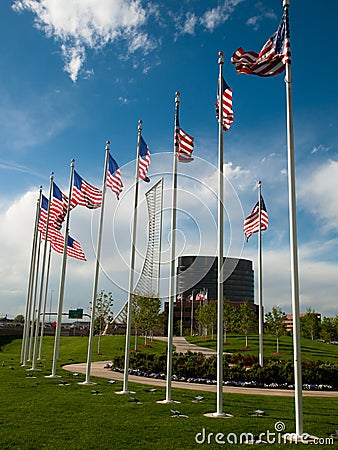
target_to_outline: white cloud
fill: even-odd
[[[276,15],[273,11],[269,10],[268,11],[264,8],[267,8],[259,2],[256,5],[256,6],[260,12],[260,13],[256,15],[251,17],[246,21],[246,25],[253,27],[254,30],[258,30],[260,28],[261,22],[265,19],[270,19],[274,20],[277,16]]]
[[[313,147],[311,153],[312,154],[323,153],[327,153],[330,149],[330,148],[325,146],[321,144],[317,146],[315,146]]]
[[[178,230],[177,255],[198,254],[215,255],[217,251],[217,167],[197,157],[192,164],[179,164],[177,226]],[[1,267],[0,286],[2,304],[0,313],[12,316],[24,312],[36,197],[36,192],[28,192],[0,214],[0,230],[2,237],[0,252],[1,260],[7,262]],[[101,264],[103,270],[100,275],[99,288],[112,291],[115,301],[114,309],[116,313],[126,300],[129,272],[131,218],[133,199],[132,183],[134,170],[134,161],[121,168],[125,190],[118,203],[110,190],[107,194]],[[325,316],[337,314],[336,297],[336,277],[338,266],[335,256],[338,245],[337,238],[324,243],[319,239],[303,245],[299,248],[299,263],[301,308],[303,312],[310,305]],[[70,231],[71,235],[80,242],[88,260],[84,263],[70,258],[68,262],[64,309],[72,307],[86,307],[91,298],[97,234],[97,227],[100,210],[92,212],[78,206],[72,213]],[[245,200],[252,208],[255,198],[251,190],[241,191],[241,200],[230,183],[253,187],[249,170],[229,163],[225,167],[227,176],[225,202],[225,253],[230,256],[248,258],[256,262],[257,254],[256,242],[254,237],[243,247],[243,212],[241,201]],[[277,303],[287,311],[291,312],[290,259],[289,249],[285,241],[275,238],[281,227],[271,211],[271,227],[263,237],[264,299],[267,310]],[[153,154],[149,174],[153,183],[163,176],[164,182],[163,258],[161,293],[164,298],[168,291],[169,236],[171,213],[171,177],[172,153]],[[141,182],[137,240],[136,281],[141,269],[146,249],[147,221],[144,193],[151,186]],[[57,300],[61,255],[53,255],[50,288],[54,293],[54,308]],[[329,173],[335,165],[332,161],[326,168]],[[327,255],[332,254],[331,260]]]
[[[195,14],[193,13],[188,12],[186,15],[186,19],[183,26],[181,31],[183,35],[184,34],[189,34],[193,35],[195,32],[195,27],[197,23],[197,18]]]
[[[338,213],[337,190],[338,168],[338,161],[329,160],[320,165],[316,165],[312,170],[310,177],[308,172],[303,174],[298,188],[299,196],[303,207],[314,216],[315,222],[319,223],[323,231],[338,230]]]
[[[209,31],[213,31],[217,27],[227,21],[237,5],[244,0],[226,0],[220,4],[216,7],[208,10],[204,13],[199,22]]]
[[[146,53],[157,46],[156,42],[140,29],[147,21],[147,11],[142,6],[140,0],[100,0],[99,8],[97,0],[14,0],[13,9],[18,12],[27,10],[35,13],[35,25],[45,33],[47,37],[52,37],[61,43],[61,51],[65,61],[65,70],[69,75],[73,82],[76,82],[80,71],[86,58],[86,49],[100,49],[118,39],[125,39],[129,54],[141,49]],[[157,8],[149,8],[148,14],[155,14]]]

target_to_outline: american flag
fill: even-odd
[[[222,86],[221,90],[222,94],[222,122],[224,131],[229,131],[230,127],[234,121],[234,115],[232,107],[232,90],[227,84],[223,77],[222,82]],[[217,94],[216,111],[216,116],[219,120],[219,94]]]
[[[74,207],[78,205],[84,206],[90,209],[95,209],[101,206],[102,200],[102,191],[87,182],[74,170],[74,182],[73,189],[72,193],[71,206]]]
[[[175,118],[174,144],[177,149],[177,153],[178,161],[183,162],[189,162],[193,161],[192,154],[194,147],[194,138],[187,133],[180,127],[179,120],[179,115],[178,104],[177,107]]]
[[[77,241],[70,236],[68,236],[67,256],[77,259],[85,261],[86,259],[83,251],[78,241]],[[63,254],[64,248],[64,236],[56,229],[53,233],[53,237],[51,241],[51,245],[52,249],[58,253]]]
[[[38,230],[41,234],[42,239],[46,239],[46,229],[48,213],[48,200],[43,194],[41,203],[39,219],[38,226]],[[48,233],[47,240],[51,242],[56,238],[58,234],[60,234],[59,230],[55,227],[55,224],[51,218],[51,210],[50,212],[50,216],[48,228]]]
[[[259,220],[259,202],[257,202],[249,216],[245,218],[244,223],[244,227],[243,227],[247,242],[253,233],[258,232],[260,227]],[[268,215],[264,201],[261,195],[261,230],[266,230],[268,227]]]
[[[48,211],[48,199],[42,194],[40,210],[39,214],[38,229],[38,230],[41,234],[44,240],[45,236],[45,233],[47,221]]]
[[[279,26],[277,30],[267,41],[259,53],[253,52],[252,51],[246,52],[241,48],[237,49],[230,60],[235,66],[237,73],[253,74],[264,77],[276,75],[283,72],[287,63],[291,63],[291,57],[289,33],[289,27],[288,12],[286,9]]]
[[[112,156],[109,153],[108,167],[107,182],[107,186],[111,188],[111,189],[116,195],[118,200],[123,187],[120,170],[118,165]]]
[[[147,145],[142,136],[140,136],[140,147],[139,168],[139,178],[140,178],[146,182],[150,182],[150,180],[147,175],[147,172],[149,168],[150,164],[150,151]]]
[[[68,202],[68,198],[63,194],[57,185],[53,181],[53,195],[50,210],[50,222],[56,229],[60,230],[63,222],[67,213]]]
[[[178,127],[177,132],[177,136],[176,136],[178,148],[177,153],[178,157],[178,161],[183,162],[190,162],[194,160],[191,156],[194,149],[194,137],[191,136],[185,132],[182,128]]]

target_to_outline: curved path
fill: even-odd
[[[228,393],[233,393],[259,395],[277,396],[294,397],[294,390],[274,389],[250,388],[223,386],[223,392]],[[91,376],[99,377],[119,381],[123,381],[123,373],[115,372],[103,367],[112,361],[101,361],[91,363]],[[183,337],[174,337],[173,342],[178,353],[184,353],[188,351],[197,352],[201,352],[207,355],[214,355],[216,352],[210,349],[196,346],[187,342]],[[192,383],[173,381],[171,387],[176,388],[208,392],[216,392],[216,385]],[[163,387],[167,386],[165,380],[129,375],[129,382],[154,386]],[[303,396],[328,397],[334,397],[338,398],[338,392],[334,391],[303,391]],[[71,372],[85,374],[86,372],[86,363],[81,363],[77,364],[63,365],[63,369]],[[163,340],[167,340],[167,337],[156,337],[156,339]]]

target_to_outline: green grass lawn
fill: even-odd
[[[302,360],[311,361],[315,361],[319,360],[337,362],[338,360],[338,346],[319,342],[308,339],[302,338],[301,342]],[[293,360],[292,336],[282,336],[279,340],[279,354],[276,354],[276,340],[275,336],[265,334],[263,343],[264,355],[265,358],[285,360]],[[227,342],[224,346],[224,352],[235,353],[250,354],[258,356],[259,346],[258,335],[248,337],[248,346],[250,350],[244,350],[245,346],[245,336],[233,335],[227,335]],[[190,336],[185,338],[190,342],[196,345],[202,346],[216,350],[216,338],[213,340],[199,336],[191,337]]]
[[[155,393],[147,393],[148,387],[131,383],[129,388],[134,390],[140,404],[130,403],[130,395],[115,395],[115,391],[121,390],[122,383],[111,384],[105,379],[91,378],[98,383],[93,387],[77,384],[85,377],[77,376],[58,368],[58,372],[69,385],[60,385],[60,380],[43,378],[51,372],[53,338],[48,337],[44,346],[46,359],[38,364],[41,371],[29,372],[19,365],[21,342],[18,338],[4,345],[0,352],[0,396],[1,400],[0,419],[0,449],[35,449],[82,450],[93,449],[180,450],[203,448],[217,449],[223,446],[215,443],[215,434],[223,432],[225,441],[229,435],[233,439],[243,433],[261,434],[269,430],[272,434],[276,422],[283,422],[288,432],[294,432],[294,402],[292,397],[273,397],[261,396],[233,394],[224,394],[224,410],[234,416],[229,419],[212,419],[204,417],[203,413],[215,411],[216,397],[214,393],[204,393],[204,400],[199,403],[192,403],[193,396],[202,393],[173,388],[173,398],[181,402],[172,406],[190,417],[186,418],[171,418],[170,405],[155,403],[166,396],[163,388],[158,388]],[[304,397],[304,431],[324,439],[337,428],[338,398],[315,398]],[[79,337],[63,337],[60,346],[60,365],[86,360],[87,339]],[[110,358],[123,351],[124,337],[106,336],[102,342],[102,355],[97,356],[93,351],[93,360]],[[206,440],[204,444],[197,444],[194,437],[206,429]],[[252,417],[248,414],[255,409],[261,409],[267,412],[266,417]],[[272,448],[285,448],[291,444],[272,444]],[[239,448],[244,446],[226,444],[222,447]],[[92,395],[92,389],[99,391],[103,395]],[[207,444],[208,433],[213,433],[210,437],[211,444]],[[334,446],[323,446],[323,448],[338,448],[337,442]]]

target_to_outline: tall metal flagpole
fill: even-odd
[[[262,240],[261,217],[261,181],[258,181],[258,200],[259,212],[258,217],[259,221],[258,240],[258,286],[259,308],[259,363],[262,368],[263,366],[263,307],[262,284]]]
[[[67,261],[67,251],[69,231],[70,215],[70,209],[72,193],[73,182],[74,174],[74,166],[75,160],[72,158],[71,165],[69,188],[68,203],[67,207],[66,220],[64,242],[63,258],[62,263],[60,285],[59,292],[58,307],[57,322],[55,336],[54,349],[53,353],[52,374],[45,377],[48,378],[54,378],[58,377],[56,374],[56,368],[58,356],[59,347],[61,331],[62,319],[62,312],[64,296],[65,280]]]
[[[172,361],[173,339],[173,319],[175,292],[175,266],[176,232],[177,199],[177,165],[178,143],[176,136],[178,124],[178,120],[180,97],[180,93],[176,91],[175,98],[175,119],[174,124],[175,130],[173,162],[173,173],[172,196],[171,234],[170,257],[169,291],[168,300],[168,332],[167,355],[166,389],[166,399],[162,401],[158,401],[158,403],[169,403],[173,402],[171,396],[172,374]]]
[[[223,67],[224,61],[223,56],[223,52],[220,51],[218,60],[219,68],[218,93],[218,107],[219,111],[218,118],[218,253],[217,300],[217,386],[217,412],[204,414],[209,417],[219,418],[232,417],[231,415],[223,412],[223,355],[224,333],[224,307],[223,303],[224,263],[223,251],[224,239],[223,233],[224,215],[224,195],[223,140],[223,94],[222,90],[223,80]]]
[[[97,294],[98,280],[99,276],[100,262],[101,251],[102,235],[103,226],[104,212],[106,189],[106,183],[107,177],[109,156],[110,142],[107,140],[105,150],[105,158],[103,179],[102,190],[102,199],[98,232],[95,270],[93,288],[91,310],[91,317],[88,346],[87,357],[86,377],[85,381],[79,384],[87,385],[96,384],[90,381],[90,373],[91,367],[92,353],[94,330]]]
[[[42,358],[43,339],[44,333],[45,320],[48,291],[50,273],[51,257],[52,250],[51,246],[51,242],[49,245],[48,259],[47,266],[47,271],[45,289],[44,300],[42,316],[41,325],[40,338],[39,347],[39,351],[38,360],[41,360]]]
[[[34,229],[31,256],[29,278],[27,290],[27,296],[24,325],[22,342],[21,355],[21,365],[26,366],[27,362],[28,340],[29,333],[30,327],[30,321],[32,305],[32,297],[35,271],[36,253],[38,234],[38,226],[42,193],[42,186],[40,186],[39,191],[39,195],[36,204],[36,209]]]
[[[49,225],[50,211],[52,192],[53,186],[54,172],[51,172],[50,179],[50,183],[48,203],[47,217],[45,234],[45,238],[42,263],[40,283],[39,299],[38,303],[35,328],[34,343],[33,351],[32,364],[31,370],[37,370],[36,366],[38,346],[38,342],[40,321],[40,317],[44,287],[44,281],[46,261],[47,254]]]
[[[219,105],[218,136],[218,160],[219,164],[218,171],[218,268],[217,291],[218,300],[217,335],[217,411],[213,414],[217,417],[224,417],[223,408],[223,353],[223,320],[223,264],[223,225],[224,221],[223,198],[224,194],[223,173],[223,117],[222,94],[223,67],[224,61],[223,56],[223,52],[219,52],[219,57],[218,61],[219,67],[218,98]]]
[[[296,211],[295,167],[294,158],[294,136],[292,106],[292,87],[291,66],[289,60],[286,61],[286,74],[285,78],[286,88],[287,124],[288,169],[289,212],[290,240],[291,262],[291,278],[292,300],[293,326],[294,373],[295,395],[295,412],[296,434],[299,438],[303,433],[303,422],[302,389],[301,359],[300,326],[299,288],[298,265],[297,234]],[[290,0],[283,0],[283,6],[287,16],[287,27],[289,27],[288,14],[288,9],[290,5]],[[287,35],[289,34],[287,29]]]
[[[138,134],[137,151],[135,175],[134,204],[132,231],[132,236],[130,260],[130,265],[129,286],[128,295],[127,318],[126,338],[125,347],[125,353],[124,376],[123,390],[118,392],[122,394],[129,393],[128,385],[129,360],[132,314],[132,303],[134,284],[135,259],[136,253],[136,243],[137,221],[138,194],[139,190],[139,170],[140,148],[140,143],[142,131],[142,120],[139,120],[138,125]]]
[[[32,357],[33,342],[34,332],[34,327],[36,308],[37,299],[38,285],[39,276],[40,260],[40,256],[41,242],[42,240],[41,235],[41,233],[38,239],[37,252],[37,257],[34,278],[34,290],[32,299],[31,320],[30,332],[29,337],[29,341],[28,360],[30,361]]]

